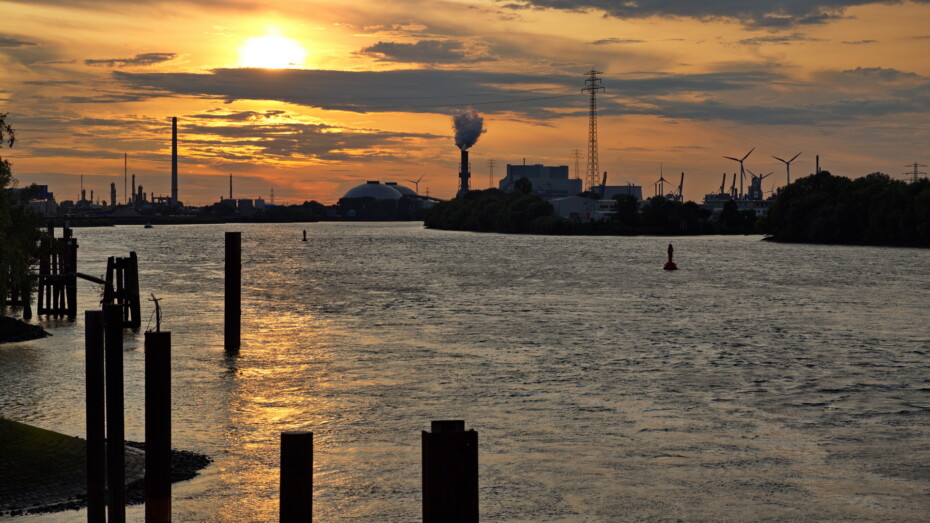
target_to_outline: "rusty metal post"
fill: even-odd
[[[281,432],[280,503],[280,523],[305,522],[312,521],[313,461],[313,432]]]
[[[241,232],[225,232],[225,311],[224,334],[224,347],[227,352],[236,352],[240,349],[241,323]]]
[[[169,523],[171,519],[171,480],[170,476],[171,446],[171,371],[170,367],[171,339],[171,332],[145,332],[145,443],[145,523]]]
[[[460,420],[444,420],[431,422],[431,432],[422,431],[423,519],[424,523],[439,522],[477,522],[479,517],[478,444],[478,433],[473,430],[466,431],[464,421]]]
[[[106,461],[104,353],[104,324],[102,311],[85,311],[85,356],[86,410],[87,464],[87,523],[104,523],[106,519]]]
[[[123,343],[122,307],[114,304],[103,305],[105,349],[106,422],[107,430],[107,438],[106,442],[108,523],[125,523],[125,440],[124,417]]]

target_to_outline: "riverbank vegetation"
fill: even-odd
[[[15,183],[10,162],[0,156],[0,247],[0,310],[0,314],[5,313],[8,296],[12,293],[19,295],[26,289],[31,289],[34,282],[30,267],[37,260],[40,234],[38,216],[26,205],[28,194],[14,197],[6,190]],[[6,122],[7,113],[0,113],[0,150],[4,147],[12,147],[15,141],[14,129]]]
[[[855,180],[823,172],[802,178],[784,188],[760,225],[773,241],[827,244],[908,246],[930,247],[930,181],[925,178],[912,183],[893,179],[886,174],[874,173]]]
[[[506,193],[493,188],[481,191],[471,191],[463,197],[440,203],[427,211],[424,222],[428,228],[485,232],[572,235],[686,235],[709,234],[749,234],[755,232],[755,213],[737,210],[735,204],[730,204],[723,210],[719,221],[711,221],[710,212],[691,202],[684,203],[667,199],[661,196],[652,198],[641,203],[630,195],[621,195],[614,199],[614,213],[605,219],[587,222],[576,221],[556,216],[552,204],[525,190]]]

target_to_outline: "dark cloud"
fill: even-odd
[[[878,40],[868,39],[863,39],[865,40],[848,41],[844,41],[841,43],[848,45],[860,45],[876,43],[878,42]]]
[[[75,85],[78,85],[80,82],[76,81],[50,80],[44,81],[28,81],[22,82],[26,85],[47,86]]]
[[[85,65],[97,66],[116,67],[139,66],[148,66],[172,60],[177,56],[175,53],[144,53],[135,55],[133,58],[117,59],[88,59],[84,60]]]
[[[755,46],[764,45],[789,45],[798,42],[814,42],[821,41],[821,39],[809,37],[799,33],[795,33],[788,35],[773,35],[761,36],[740,40],[738,44],[743,45]]]
[[[581,81],[578,75],[504,73],[456,70],[335,71],[329,70],[267,70],[242,68],[238,69],[216,69],[209,73],[136,73],[114,72],[115,78],[134,88],[185,95],[221,98],[228,102],[245,99],[278,101],[333,110],[360,112],[386,112],[393,111],[447,113],[464,106],[473,106],[483,112],[513,112],[542,118],[555,116],[549,112],[552,108],[585,107],[587,102],[579,93]],[[783,80],[782,76],[766,71],[741,71],[682,75],[647,73],[606,82],[609,90],[628,96],[661,95],[676,93],[728,91],[751,88],[756,84]],[[507,85],[540,86],[534,91],[507,89]]]
[[[872,79],[883,82],[898,82],[904,80],[919,80],[925,78],[917,74],[910,72],[901,71],[893,68],[871,67],[868,68],[858,67],[855,69],[841,71],[841,75],[849,77],[856,77]]]
[[[33,46],[37,46],[38,43],[22,39],[20,37],[7,34],[0,33],[0,48],[12,48]]]
[[[380,42],[360,50],[359,54],[371,56],[385,62],[414,63],[455,63],[488,61],[493,59],[470,50],[461,42],[449,40],[421,40],[415,43]]]
[[[629,44],[644,43],[645,41],[640,39],[622,38],[607,38],[590,42],[589,45],[600,45],[623,44]]]
[[[504,4],[509,9],[525,9],[530,7],[545,8],[573,11],[590,10],[602,11],[608,15],[620,18],[669,17],[684,17],[700,19],[734,19],[748,25],[773,28],[821,24],[841,18],[848,7],[880,3],[887,4],[899,4],[898,0],[781,0],[774,2],[735,0],[642,0],[630,1],[608,0],[525,0],[521,2]],[[914,0],[926,4],[928,0]]]
[[[191,115],[192,118],[201,119],[209,119],[231,121],[237,121],[239,122],[253,120],[266,119],[281,116],[287,118],[291,118],[285,111],[279,110],[268,110],[264,112],[248,111],[226,112],[209,112],[205,114],[199,114]]]
[[[230,102],[238,100],[272,100],[330,110],[357,112],[396,112],[449,114],[468,105],[483,113],[518,119],[525,123],[548,123],[564,117],[582,117],[587,115],[587,98],[579,93],[579,75],[539,74],[452,70],[343,71],[309,70],[216,69],[208,73],[130,73],[117,71],[112,74],[134,93],[153,93],[214,98]],[[764,125],[801,125],[824,124],[902,113],[925,113],[930,111],[930,95],[919,90],[928,83],[921,75],[885,68],[859,68],[846,71],[824,72],[812,78],[812,83],[799,83],[773,70],[740,70],[695,74],[669,74],[642,72],[605,79],[607,90],[598,100],[601,115],[633,114],[656,115],[670,119],[722,120]],[[204,113],[203,120],[264,123],[269,113],[244,112]],[[833,88],[837,101],[825,103],[811,93]],[[508,90],[510,84],[533,90]],[[314,128],[314,133],[328,134]]]

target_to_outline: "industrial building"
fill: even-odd
[[[411,189],[393,182],[382,183],[375,180],[351,188],[340,199],[338,204],[343,215],[348,217],[374,219],[408,219],[417,217],[426,209],[433,205],[433,201],[419,195]]]
[[[582,192],[582,180],[578,178],[569,178],[568,166],[545,166],[540,164],[530,165],[515,165],[507,164],[507,175],[499,183],[499,189],[505,192],[512,192],[517,181],[524,177],[531,182],[533,193],[547,200],[575,195]]]

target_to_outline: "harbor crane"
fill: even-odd
[[[741,158],[730,157],[725,155],[724,158],[733,160],[740,164],[740,198],[743,194],[743,181],[745,177],[745,173],[744,162],[747,157],[754,151],[755,147],[753,147],[746,155]]]
[[[684,172],[682,172],[680,182],[678,188],[678,192],[677,197],[679,202],[684,202],[683,197]]]
[[[793,157],[789,160],[785,160],[781,158],[773,156],[772,157],[777,160],[785,164],[787,172],[787,184],[791,184],[790,175],[790,164],[798,157],[803,153],[799,152]]]
[[[724,173],[723,174],[721,185],[719,190],[719,194],[724,194],[725,184],[727,175],[728,174]]]

